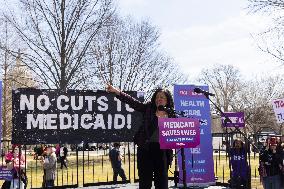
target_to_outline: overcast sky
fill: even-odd
[[[132,15],[136,20],[144,19],[148,19],[156,26],[160,29],[161,35],[160,41],[163,48],[182,68],[186,73],[193,77],[197,76],[203,68],[209,67],[216,63],[223,64],[230,64],[238,67],[243,75],[248,77],[271,73],[279,70],[279,64],[258,49],[255,41],[252,36],[265,30],[271,22],[268,18],[258,15],[248,14],[247,5],[247,0],[118,0],[118,5],[120,13],[124,15]]]

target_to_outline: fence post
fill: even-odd
[[[79,167],[78,154],[78,144],[76,144],[76,158],[77,172],[77,184],[79,187]]]
[[[130,176],[131,178],[131,156],[130,149],[129,142],[127,143],[128,149],[128,153],[129,167],[129,182],[131,180]]]

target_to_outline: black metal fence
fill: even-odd
[[[81,146],[67,145],[68,150],[67,161],[67,168],[61,166],[58,158],[57,164],[55,184],[57,188],[76,188],[83,185],[84,187],[110,184],[114,184],[113,179],[113,173],[110,160],[109,159],[109,151],[111,147],[111,144],[98,144],[94,147]],[[43,150],[38,150],[44,148],[44,145],[25,145],[20,147],[25,159],[25,166],[24,171],[26,174],[28,181],[27,188],[42,188],[44,179],[43,178],[44,173],[43,168],[40,162],[42,157],[41,156]],[[124,143],[120,149],[123,159],[123,165],[127,178],[126,182],[118,178],[116,184],[123,183],[137,182],[139,178],[138,177],[136,161],[136,148],[133,143]],[[5,155],[12,149],[12,145],[10,141],[2,141],[1,158],[1,166],[5,166]],[[5,181],[0,181],[1,185]],[[174,170],[171,171],[173,174]]]
[[[63,167],[61,170],[60,161],[57,162],[55,188],[72,188],[112,184],[114,184],[113,179],[113,173],[108,154],[112,144],[98,144],[90,146],[77,146],[68,145],[67,168]],[[230,170],[229,159],[227,151],[228,144],[232,144],[233,139],[236,137],[242,137],[235,133],[229,133],[227,136],[223,133],[213,135],[213,148],[214,168],[217,185],[228,185],[228,180],[230,180]],[[25,145],[20,148],[22,148],[22,152],[25,157],[26,161],[24,170],[27,176],[28,180],[27,188],[42,188],[43,178],[43,168],[40,162],[40,155],[37,150],[41,145],[31,145],[25,146]],[[123,156],[123,165],[127,178],[126,183],[132,182],[136,182],[139,180],[136,162],[136,146],[132,143],[123,143],[120,149]],[[260,188],[261,184],[259,180],[258,169],[258,154],[255,150],[251,150],[248,157],[249,165],[251,169],[251,188]],[[1,156],[1,165],[5,167],[5,154],[12,148],[11,141],[3,141],[2,143]],[[169,179],[174,180],[174,174],[177,168],[176,163],[178,161],[174,161],[169,171]],[[116,183],[125,183],[119,178]],[[4,181],[0,181],[1,186]]]

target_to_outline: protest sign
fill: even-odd
[[[183,148],[196,147],[200,142],[200,135],[199,122],[197,119],[183,118],[159,118],[158,124],[159,126],[159,136],[160,148],[163,149],[175,149],[183,147]]]
[[[27,89],[18,89],[13,91],[13,123],[12,142],[17,144],[60,143],[65,143],[96,142],[128,142],[133,141],[133,136],[142,122],[142,117],[140,113],[135,111],[126,104],[117,99],[115,95],[104,91],[91,91],[71,90],[66,93],[62,93],[55,90]],[[129,93],[135,97],[136,92]]]
[[[245,127],[244,116],[244,112],[225,112],[222,116],[222,125],[225,127]],[[226,119],[227,118],[229,119]]]
[[[179,85],[174,85],[174,97],[175,109],[178,111],[183,111],[185,116],[192,118],[198,119],[200,122],[200,145],[194,148],[189,149],[185,148],[186,176],[186,181],[188,186],[206,186],[210,185],[215,184],[214,168],[213,157],[212,136],[211,131],[211,124],[210,111],[209,100],[202,94],[198,94],[194,92],[194,88],[198,87],[203,90],[208,91],[208,86]],[[182,158],[179,152],[178,157],[179,173],[180,181],[179,185],[183,187]]]
[[[279,123],[283,123],[284,121],[284,99],[274,99],[276,100],[272,100],[272,103],[276,118],[278,124]]]

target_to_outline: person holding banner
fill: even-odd
[[[24,173],[26,162],[25,157],[22,153],[21,149],[21,145],[13,145],[12,147],[12,151],[7,154],[6,153],[5,160],[8,170],[13,170],[13,180],[11,181],[7,181],[6,183],[6,187],[9,186],[11,186],[8,188],[17,188],[19,184],[21,188],[26,188],[27,186],[27,178],[25,172]],[[19,183],[20,181],[20,185]]]
[[[111,85],[107,85],[107,91],[110,92],[115,93],[117,98],[123,102],[128,104],[134,109],[142,113],[144,118],[143,123],[134,137],[134,143],[138,145],[137,152],[137,163],[139,179],[139,189],[151,189],[152,185],[153,175],[154,172],[154,182],[155,188],[162,189],[168,189],[168,169],[171,164],[173,157],[173,153],[171,149],[163,150],[165,149],[160,149],[159,139],[158,122],[158,118],[165,117],[175,117],[174,111],[168,111],[173,109],[174,105],[172,96],[168,90],[162,89],[160,88],[155,91],[152,97],[150,102],[144,103],[137,100],[115,88]]]

